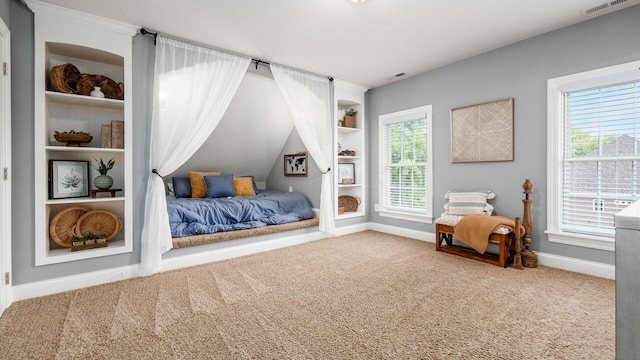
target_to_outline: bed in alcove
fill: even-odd
[[[310,164],[307,177],[285,177],[283,171],[283,154],[305,151],[304,146],[294,127],[289,110],[268,68],[261,66],[248,70],[224,116],[210,137],[190,159],[172,174],[164,178],[165,183],[171,183],[174,177],[188,177],[189,171],[216,171],[225,174],[250,175],[254,178],[258,188],[258,197],[275,190],[285,192],[279,196],[288,196],[290,188],[308,200],[313,208],[317,208],[319,204],[320,182],[321,173],[316,169],[315,164]],[[188,234],[184,236],[177,236],[172,230],[172,239],[174,249],[258,236],[318,226],[318,217],[307,218],[304,213],[300,220],[290,221],[280,224],[277,219],[267,226],[229,227],[231,231],[220,231],[204,234]],[[167,200],[171,218],[171,209],[177,202],[179,206],[190,201],[186,199],[175,199],[170,196]],[[243,197],[236,197],[238,201],[246,199]]]

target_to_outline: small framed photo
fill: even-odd
[[[284,176],[307,176],[307,165],[308,165],[306,153],[300,153],[294,154],[284,155]]]
[[[49,199],[58,199],[82,197],[89,197],[89,161],[49,160]]]
[[[338,183],[344,185],[355,184],[355,163],[338,163]]]

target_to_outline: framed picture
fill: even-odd
[[[89,174],[88,172],[89,162],[87,161],[49,160],[49,199],[58,199],[82,197],[89,197]]]
[[[455,163],[462,162],[507,161],[513,160],[513,98],[505,99],[451,109],[451,161]]]
[[[338,183],[344,185],[355,184],[355,163],[338,163]]]
[[[306,153],[300,153],[294,154],[284,155],[284,176],[307,176],[307,165],[308,167],[307,157]]]

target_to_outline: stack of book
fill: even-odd
[[[103,124],[101,127],[101,148],[113,148],[124,149],[124,121],[120,120],[112,120],[110,124]]]

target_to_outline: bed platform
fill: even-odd
[[[173,238],[173,249],[210,244],[244,238],[253,237],[288,231],[314,227],[319,225],[319,219],[317,218],[310,219],[279,225],[272,225],[258,228],[215,233],[211,234],[199,235],[177,238]]]

